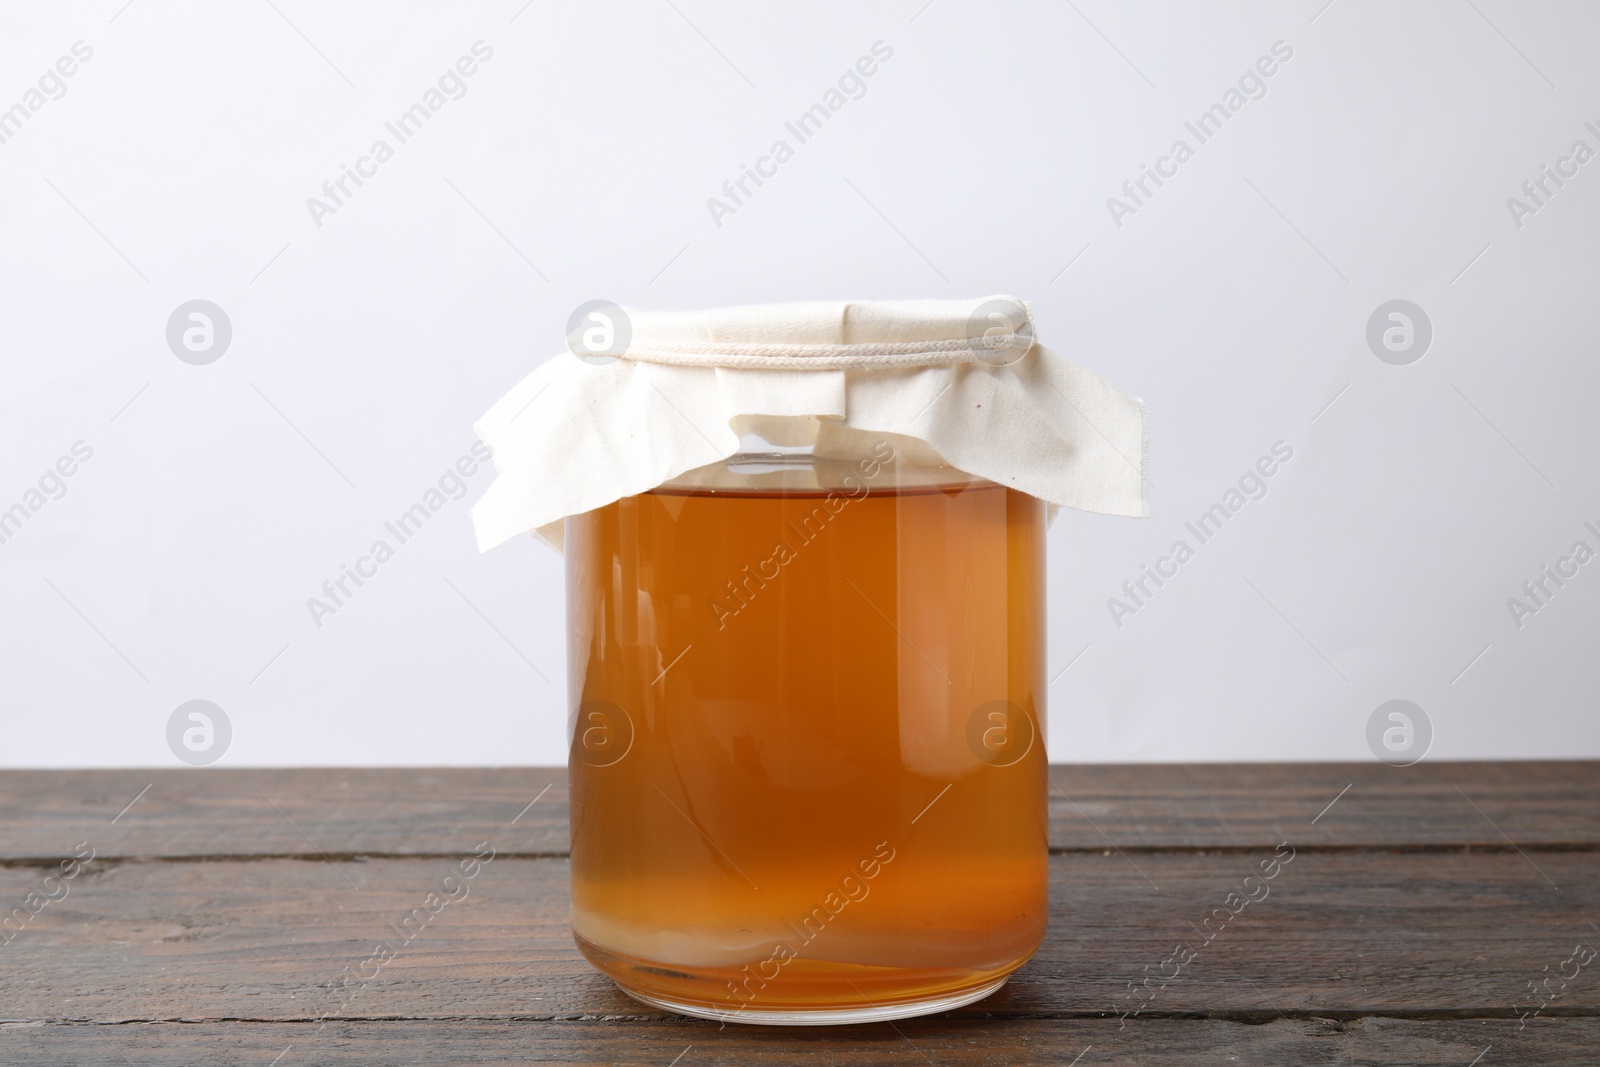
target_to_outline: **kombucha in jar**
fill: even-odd
[[[1045,503],[932,461],[910,461],[899,438],[878,440],[845,457],[748,452],[564,522],[568,597],[573,930],[584,956],[634,998],[677,1012],[753,1023],[833,1023],[902,1017],[947,1009],[990,995],[1043,941],[1047,909],[1044,599]]]

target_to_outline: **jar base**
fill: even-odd
[[[1008,975],[971,989],[932,997],[847,1009],[792,1009],[764,1010],[748,1007],[729,1009],[668,999],[629,989],[619,983],[618,988],[632,998],[650,1006],[685,1015],[722,1022],[754,1025],[797,1026],[847,1025],[898,1020],[956,1009],[989,997],[1003,987],[1009,979]]]

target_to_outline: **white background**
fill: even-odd
[[[0,109],[12,105],[79,39],[94,55],[0,150],[0,510],[12,506],[80,439],[94,455],[0,550],[0,765],[178,765],[165,740],[172,709],[197,697],[224,707],[234,732],[222,765],[564,763],[563,591],[560,558],[528,538],[479,557],[467,513],[493,475],[482,472],[320,629],[305,604],[470,448],[474,418],[560,345],[568,313],[586,299],[671,308],[804,299],[1016,294],[1034,303],[1041,339],[1148,402],[1154,511],[1145,522],[1063,512],[1050,533],[1050,756],[1067,761],[1368,759],[1367,718],[1386,699],[1415,700],[1434,724],[1433,758],[1598,756],[1600,562],[1590,563],[1519,629],[1506,600],[1600,522],[1595,425],[1600,160],[1587,165],[1519,228],[1505,201],[1600,122],[1600,7],[1501,0],[1191,4],[904,2],[775,5],[725,2],[367,4],[107,0],[91,3],[7,3],[0,15]],[[1295,458],[1134,617],[1115,626],[1105,602],[1280,439]],[[881,39],[894,56],[751,200],[717,227],[705,203]],[[1294,57],[1120,229],[1105,202],[1156,158],[1280,39]],[[478,41],[494,55],[366,185],[317,227],[307,204]],[[1368,315],[1393,298],[1415,300],[1433,321],[1432,348],[1409,367],[1380,363],[1364,340]],[[215,364],[181,363],[164,340],[168,315],[196,297],[226,309],[234,340]]]

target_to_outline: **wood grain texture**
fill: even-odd
[[[127,857],[329,856],[457,855],[491,836],[513,855],[558,855],[567,852],[568,801],[564,768],[458,769],[299,769],[55,771],[0,771],[0,862],[51,859],[83,839],[105,843],[101,855]],[[1552,761],[1512,763],[1425,763],[1403,770],[1376,764],[1063,765],[1052,768],[1051,843],[1056,850],[1100,849],[1257,848],[1292,838],[1337,847],[1509,847],[1508,839],[1522,846],[1587,847],[1600,840],[1600,772],[1593,763]],[[1349,789],[1320,820],[1312,839],[1303,828],[1349,785]]]
[[[447,907],[410,941],[399,924],[453,868],[445,860],[137,862],[92,863],[65,900],[50,905],[0,951],[6,973],[0,1021],[284,1020],[349,1017],[553,1019],[591,1014],[662,1018],[619,993],[581,959],[568,935],[567,861],[498,857],[480,871],[465,900]],[[1600,914],[1600,853],[1556,852],[1532,856],[1558,890],[1518,854],[1354,853],[1301,851],[1270,885],[1270,896],[1243,909],[1206,945],[1197,929],[1268,853],[1146,854],[1134,858],[1140,871],[1116,854],[1076,853],[1053,856],[1050,928],[1045,945],[1001,993],[957,1015],[1093,1016],[1134,1009],[1126,989],[1185,942],[1199,954],[1181,976],[1161,990],[1146,1013],[1269,1018],[1279,1013],[1332,1015],[1457,1013],[1510,1017],[1514,1003],[1527,1004],[1526,981],[1557,967],[1580,941],[1600,944],[1588,917]],[[355,975],[380,941],[399,953],[343,1005],[332,989],[345,973]],[[1564,1009],[1600,1012],[1600,964],[1597,959],[1559,1002]],[[41,880],[36,869],[0,870],[0,900],[19,900]]]
[[[491,834],[509,850],[526,855],[565,855],[568,845],[566,772],[554,768],[483,769],[315,769],[48,771],[0,771],[0,861],[58,856],[79,841],[92,841],[102,856],[165,858],[190,857],[404,855],[460,855]],[[517,818],[536,796],[541,799]]]
[[[40,1067],[93,1064],[171,1067],[218,1064],[284,1067],[331,1064],[353,1067],[456,1067],[487,1064],[616,1065],[623,1067],[744,1067],[754,1064],[804,1064],[810,1067],[905,1067],[1003,1064],[1018,1067],[1239,1067],[1469,1067],[1593,1065],[1600,1040],[1600,1020],[1585,1018],[1542,1019],[1522,1030],[1515,1021],[1478,1019],[1425,1021],[1367,1018],[1348,1021],[1287,1019],[1261,1023],[1198,1019],[1148,1020],[1119,1029],[1115,1020],[1014,1020],[933,1018],[883,1025],[819,1029],[725,1027],[708,1022],[592,1019],[547,1023],[385,1021],[269,1024],[257,1023],[93,1025],[0,1026],[0,1063]]]
[[[1528,985],[1557,971],[1579,943],[1600,946],[1600,765],[1544,764],[1066,767],[1053,768],[1051,929],[1039,954],[996,996],[958,1012],[890,1025],[814,1029],[721,1028],[664,1014],[630,1000],[584,964],[568,934],[565,774],[547,769],[14,772],[0,774],[0,912],[16,929],[0,937],[0,1064],[443,1064],[500,1062],[672,1064],[824,1063],[1037,1064],[1289,1064],[1593,1064],[1600,1031],[1600,958],[1585,967],[1535,1019],[1515,1018],[1534,1005]],[[1201,927],[1281,841],[1296,849],[1263,898],[1244,907],[1208,942]],[[406,917],[484,841],[496,852],[468,883],[471,893],[407,937]],[[97,853],[59,899],[20,922],[15,913],[80,841]],[[1195,958],[1144,1005],[1129,992],[1184,943]],[[383,940],[399,957],[363,979],[362,964]]]

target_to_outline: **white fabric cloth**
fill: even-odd
[[[560,550],[561,520],[649,490],[690,470],[737,454],[742,433],[755,432],[781,445],[815,442],[819,453],[846,451],[858,434],[890,434],[926,445],[931,455],[964,472],[1021,490],[1054,505],[1113,515],[1146,516],[1146,434],[1143,403],[1033,341],[1031,316],[1015,297],[959,301],[827,302],[742,307],[696,312],[624,311],[632,332],[621,358],[598,364],[566,352],[543,363],[489,410],[474,428],[493,453],[499,477],[471,511],[481,551],[530,530]],[[1017,311],[974,341],[975,315],[1000,300]]]

